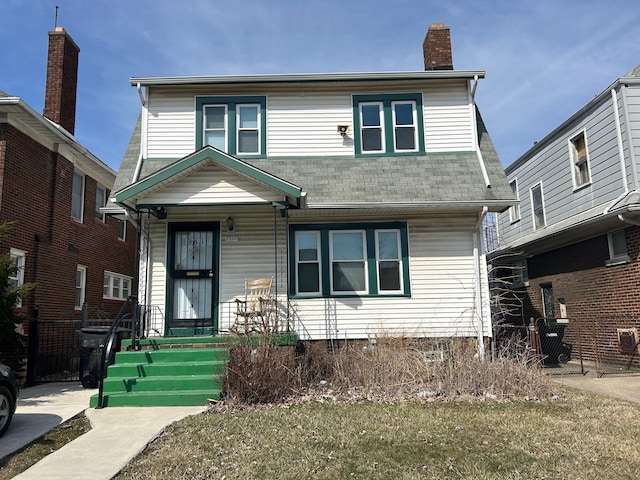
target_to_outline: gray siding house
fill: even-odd
[[[640,65],[624,76],[617,79],[582,108],[537,143],[506,169],[508,181],[520,204],[498,215],[499,248],[490,255],[496,265],[511,264],[513,285],[522,300],[522,321],[534,317],[567,317],[590,340],[583,343],[588,355],[594,356],[606,350],[612,359],[623,360],[624,354],[619,347],[620,331],[638,326],[634,319],[640,312],[640,304],[637,300],[640,283],[638,256],[640,213]]]
[[[279,330],[295,331],[303,340],[365,339],[384,334],[435,337],[460,336],[478,338],[480,347],[491,332],[486,264],[480,236],[484,215],[505,210],[515,202],[499,160],[473,99],[478,84],[485,72],[453,70],[448,27],[437,24],[430,28],[423,45],[427,70],[402,72],[131,78],[143,101],[140,116],[119,172],[109,208],[110,212],[135,218],[140,228],[139,300],[145,311],[149,335],[169,336],[227,332],[236,321],[234,300],[244,294],[245,279],[273,278]],[[438,44],[446,43],[445,53],[432,47],[435,35]]]

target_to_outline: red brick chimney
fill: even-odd
[[[451,48],[450,31],[450,27],[441,24],[431,24],[426,34],[423,44],[423,49],[425,70],[453,70],[452,52]]]
[[[77,82],[78,70],[78,60],[80,49],[62,27],[56,27],[54,31],[48,32],[49,37],[44,109],[43,115],[61,126],[73,135],[75,124]]]

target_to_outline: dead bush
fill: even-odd
[[[384,337],[374,342],[343,342],[339,344],[323,342],[307,342],[296,347],[281,347],[270,345],[253,346],[241,345],[233,348],[224,381],[225,392],[229,398],[242,403],[264,403],[277,402],[289,397],[316,392],[326,395],[394,400],[426,398],[452,399],[457,398],[528,399],[549,397],[552,393],[551,384],[535,363],[529,363],[526,355],[506,355],[515,349],[507,349],[493,361],[478,357],[475,339],[440,339],[436,340]]]

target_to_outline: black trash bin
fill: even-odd
[[[83,375],[88,366],[88,373],[80,379],[84,388],[95,388],[102,377],[102,370],[101,366],[102,356],[102,350],[101,346],[105,341],[110,327],[107,326],[87,327],[77,331],[80,337],[80,345],[82,350],[84,362],[82,369]],[[120,326],[116,331],[116,336],[113,349],[109,353],[107,361],[107,365],[113,364],[115,359],[115,354],[120,348],[122,339],[130,338],[131,330]]]
[[[537,325],[539,334],[542,353],[542,364],[546,366],[557,365],[561,363],[567,363],[571,357],[572,346],[563,342],[565,329],[568,325],[568,321],[564,318],[562,322],[555,319],[548,319],[542,318],[537,320]]]

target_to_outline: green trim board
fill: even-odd
[[[408,231],[407,222],[359,222],[357,223],[303,224],[290,225],[289,244],[289,254],[290,274],[289,293],[292,298],[355,297],[411,297],[409,265],[409,252]],[[368,277],[368,291],[364,293],[357,293],[349,292],[344,294],[332,293],[330,281],[331,269],[330,254],[330,231],[361,230],[365,231],[367,273]],[[375,237],[377,232],[386,230],[398,230],[400,234],[400,251],[402,262],[402,292],[380,293],[379,288],[377,274],[376,242]],[[303,232],[306,231],[315,231],[320,233],[320,252],[321,256],[319,260],[321,281],[319,294],[301,294],[297,292],[296,232]]]
[[[228,143],[227,145],[228,153],[232,155],[241,155],[247,158],[266,157],[266,96],[196,96],[196,148],[204,147],[204,107],[210,105],[225,105],[228,109],[226,117],[226,128]],[[260,124],[259,139],[260,151],[256,154],[238,154],[236,142],[237,124],[236,111],[238,106],[244,104],[256,104],[260,106]]]
[[[353,109],[354,135],[354,150],[356,156],[392,156],[425,155],[424,126],[422,93],[399,93],[397,94],[378,94],[352,95]],[[417,137],[418,143],[416,151],[400,151],[396,152],[394,149],[394,138],[392,112],[392,102],[398,101],[412,101],[416,103]],[[359,104],[368,102],[381,102],[383,107],[385,151],[381,152],[363,153],[362,148]]]
[[[303,189],[295,185],[273,176],[234,157],[211,146],[205,146],[199,150],[159,170],[147,177],[115,193],[115,203],[120,204],[125,203],[133,198],[166,182],[178,180],[191,169],[201,163],[213,162],[225,167],[282,192],[284,194],[293,198],[299,207]]]

